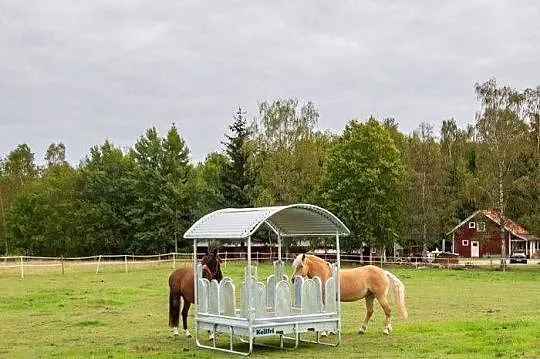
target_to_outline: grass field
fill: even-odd
[[[17,272],[0,272],[0,357],[13,358],[218,358],[235,356],[198,349],[193,338],[172,338],[168,323],[168,292],[167,279],[171,268],[170,264],[134,268],[125,274],[122,267],[104,267],[98,275],[91,269],[81,270],[68,268],[65,274],[44,270],[26,274],[24,279],[17,278]],[[383,317],[381,309],[376,305],[370,328],[364,336],[356,333],[365,312],[364,301],[342,304],[343,341],[339,347],[334,348],[303,344],[295,351],[255,348],[253,358],[540,358],[540,265],[511,266],[508,272],[473,270],[462,271],[437,269],[391,268],[392,272],[399,276],[406,286],[406,303],[410,318],[404,321],[395,316],[393,324],[394,330],[390,336],[382,335]],[[240,265],[228,265],[223,271],[239,284]],[[261,264],[259,268],[260,277],[266,276],[271,270],[270,266]]]

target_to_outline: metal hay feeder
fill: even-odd
[[[320,207],[308,204],[293,204],[295,205],[239,209],[233,208],[219,210],[206,215],[193,224],[184,235],[185,239],[193,239],[195,278],[195,338],[199,347],[245,355],[250,355],[255,345],[264,345],[255,341],[256,337],[279,336],[280,342],[279,348],[285,348],[284,339],[293,341],[295,349],[302,341],[337,346],[341,340],[340,302],[339,283],[340,255],[339,238],[350,234],[348,228],[332,213]],[[336,245],[336,261],[333,265],[333,275],[325,284],[317,277],[310,279],[296,278],[293,285],[287,279],[282,258],[282,237],[335,237]],[[247,241],[247,263],[244,269],[244,281],[241,286],[241,307],[236,309],[236,288],[231,278],[225,278],[220,283],[202,278],[200,265],[197,265],[197,240],[231,240],[234,239]],[[274,263],[274,273],[263,281],[257,279],[257,267],[252,265],[251,250],[252,236],[264,223],[277,235],[278,248],[277,259]],[[212,345],[203,344],[199,339],[199,332],[202,328],[213,333]],[[336,332],[335,343],[321,342],[319,332],[327,330]],[[228,347],[216,346],[216,337],[217,333],[226,334],[229,339]],[[247,351],[235,350],[234,337],[249,345]],[[316,332],[316,340],[301,339],[301,333]],[[326,298],[322,298],[324,285]]]

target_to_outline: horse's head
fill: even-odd
[[[295,259],[292,264],[293,270],[293,274],[291,278],[291,279],[294,283],[294,278],[297,276],[301,276],[303,277],[308,276],[309,272],[309,262],[306,258],[306,254],[299,254]]]
[[[294,278],[297,276],[312,278],[318,276],[324,283],[329,276],[331,276],[332,269],[330,264],[321,258],[314,255],[299,254],[295,259],[292,264],[293,270],[293,275],[291,279],[294,284]]]
[[[218,249],[213,249],[215,250],[211,253],[207,251],[201,261],[202,268],[202,274],[203,278],[210,280],[216,279],[219,283],[223,277],[220,266],[221,260],[218,254]]]

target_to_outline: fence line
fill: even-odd
[[[152,255],[137,255],[129,254],[115,255],[103,255],[72,257],[55,257],[33,256],[4,256],[0,257],[0,270],[19,268],[20,273],[20,277],[24,279],[25,273],[25,269],[32,268],[55,267],[60,267],[63,275],[65,272],[65,263],[77,266],[96,266],[96,273],[99,273],[101,268],[105,266],[118,265],[124,264],[124,272],[128,272],[129,265],[138,264],[172,263],[172,268],[176,268],[178,262],[192,261],[193,253],[167,253]]]
[[[189,264],[193,258],[193,253],[182,253],[172,252],[163,254],[147,255],[121,254],[115,255],[100,255],[76,257],[13,256],[0,257],[0,270],[19,268],[21,278],[25,277],[25,269],[47,267],[61,267],[61,273],[65,274],[65,265],[68,263],[75,266],[95,266],[97,274],[104,266],[124,265],[124,272],[128,273],[130,265],[171,263],[173,270],[180,263]],[[358,264],[372,264],[380,266],[387,265],[410,265],[417,268],[427,266],[450,267],[462,267],[483,265],[496,266],[500,265],[500,258],[485,259],[479,258],[437,258],[415,257],[364,256],[360,254],[341,254],[341,263]],[[228,262],[235,262],[245,260],[248,252],[235,252],[222,251],[220,254],[225,268]],[[252,252],[254,263],[277,260],[277,254],[272,252]],[[315,254],[329,261],[335,260],[335,253],[316,253]],[[283,259],[290,262],[296,257],[296,253],[286,253]],[[196,255],[201,258],[202,253]]]

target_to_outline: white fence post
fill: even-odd
[[[20,256],[20,260],[21,274],[21,278],[24,278],[24,267],[23,256]]]
[[[173,255],[173,269],[177,268],[176,267],[176,252],[174,252]]]
[[[128,271],[128,266],[127,255],[124,255],[125,263],[125,273],[129,272]]]
[[[100,263],[101,259],[101,255],[99,255],[97,264],[96,273],[97,275],[99,272]]]

